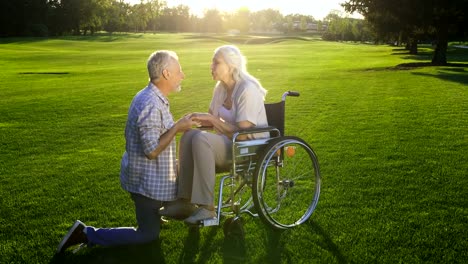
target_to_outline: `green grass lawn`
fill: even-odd
[[[468,261],[468,94],[468,67],[394,67],[400,64],[431,60],[430,47],[422,47],[420,55],[412,57],[395,47],[289,39],[239,44],[249,61],[249,70],[269,90],[267,101],[277,101],[285,90],[300,90],[301,97],[287,99],[287,134],[301,137],[313,147],[318,156],[323,180],[320,202],[310,221],[297,228],[280,233],[271,232],[258,218],[244,217],[245,241],[224,240],[223,229],[215,226],[191,231],[183,223],[173,221],[163,227],[160,242],[136,247],[85,249],[76,254],[54,255],[56,246],[76,218],[96,227],[136,226],[132,201],[120,187],[119,177],[120,159],[124,149],[124,129],[128,107],[134,95],[147,84],[146,59],[156,49],[171,49],[177,52],[186,75],[182,92],[171,96],[171,109],[176,119],[188,112],[207,110],[214,84],[209,71],[213,49],[227,42],[218,39],[179,35],[159,34],[50,39],[8,39],[0,43],[0,263],[329,263],[464,263]],[[449,48],[449,62],[468,63],[468,50]]]

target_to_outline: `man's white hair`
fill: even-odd
[[[160,79],[162,75],[164,70],[168,68],[170,66],[171,60],[178,60],[178,57],[176,53],[172,51],[166,50],[160,50],[155,52],[150,55],[147,62],[147,66],[149,77],[151,82],[156,82]]]
[[[216,49],[214,56],[219,55],[223,57],[226,63],[229,67],[232,73],[232,76],[236,83],[240,81],[249,81],[253,83],[261,92],[265,96],[267,92],[256,78],[249,74],[247,70],[247,61],[240,51],[236,46],[232,45],[225,45]]]

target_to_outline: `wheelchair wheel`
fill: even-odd
[[[254,204],[262,221],[276,229],[287,229],[301,224],[308,220],[317,206],[320,192],[320,175],[318,161],[314,152],[307,143],[297,137],[288,136],[272,139],[260,156],[257,165],[252,184]]]

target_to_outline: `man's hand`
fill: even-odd
[[[180,118],[168,131],[162,135],[161,135],[159,144],[153,152],[149,154],[145,154],[148,159],[155,159],[170,143],[176,135],[177,133],[184,132],[190,129],[195,126],[197,126],[198,123],[193,120],[187,116]]]
[[[208,113],[193,113],[189,115],[188,115],[191,119],[200,124],[199,125],[199,126],[208,127],[214,126],[212,121],[214,117],[214,116]]]
[[[178,120],[174,126],[176,127],[177,132],[184,132],[190,129],[195,126],[200,126],[200,123],[195,121],[194,119],[189,117],[190,116],[184,116]]]

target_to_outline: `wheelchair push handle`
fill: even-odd
[[[299,97],[300,95],[300,93],[295,91],[288,91],[284,93],[282,97],[282,101],[285,101],[287,96]]]

